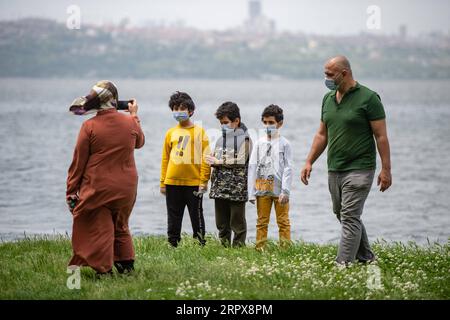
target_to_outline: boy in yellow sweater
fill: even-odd
[[[205,245],[205,225],[202,204],[202,196],[207,190],[207,186],[210,175],[210,167],[205,161],[205,156],[210,154],[208,138],[203,128],[193,123],[190,119],[195,109],[195,105],[188,93],[176,91],[170,98],[169,105],[175,120],[179,123],[167,131],[162,152],[160,187],[160,192],[165,195],[168,215],[168,242],[176,248],[181,238],[182,221],[185,208],[187,205],[193,230],[193,236],[199,240],[200,244]]]

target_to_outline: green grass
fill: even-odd
[[[381,276],[381,286],[369,288],[367,279],[372,279],[375,266],[356,264],[344,269],[335,266],[334,259],[337,249],[336,245],[322,245],[300,242],[294,243],[290,248],[282,249],[270,242],[265,253],[257,252],[251,244],[244,249],[223,248],[216,239],[209,237],[207,244],[204,248],[199,247],[187,234],[178,249],[170,248],[164,237],[134,237],[136,253],[136,272],[131,275],[117,275],[97,279],[91,268],[81,268],[81,289],[69,290],[66,285],[68,276],[67,263],[71,255],[70,240],[66,237],[41,237],[0,244],[0,299],[450,299],[450,241],[445,245],[433,244],[423,247],[413,244],[377,242],[372,245],[378,259],[377,266]]]

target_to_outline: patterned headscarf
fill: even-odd
[[[103,80],[96,83],[92,88],[90,93],[86,96],[80,97],[75,99],[70,106],[69,111],[76,115],[86,115],[98,112],[98,111],[103,110],[109,109],[117,107],[118,95],[117,87],[111,81]]]

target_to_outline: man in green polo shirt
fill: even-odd
[[[328,146],[327,162],[329,175],[328,180],[333,206],[333,210],[341,224],[341,237],[336,262],[343,265],[356,261],[365,262],[371,262],[375,260],[375,256],[371,250],[366,231],[361,217],[365,201],[370,191],[374,178],[376,163],[376,155],[375,138],[382,164],[382,168],[378,178],[377,184],[382,192],[388,189],[392,184],[390,157],[390,149],[387,134],[384,108],[378,94],[354,80],[350,64],[347,58],[343,56],[337,56],[327,61],[325,65],[325,85],[331,90],[323,97],[320,127],[314,138],[307,160],[301,172],[301,180],[307,186],[312,169],[312,165]]]

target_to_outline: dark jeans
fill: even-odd
[[[183,218],[185,207],[188,207],[194,238],[199,240],[200,244],[205,245],[205,224],[202,205],[202,197],[194,196],[194,191],[198,191],[198,187],[194,186],[182,186],[166,185],[166,201],[168,216],[168,242],[176,248],[181,239],[182,220]]]
[[[245,214],[245,202],[240,202],[221,199],[215,199],[215,211],[216,225],[219,231],[219,237],[223,245],[227,246],[231,245],[231,232],[234,231],[233,246],[244,246],[246,237],[247,229]]]

